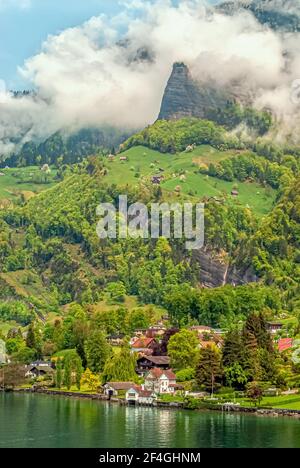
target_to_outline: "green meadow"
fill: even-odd
[[[276,197],[276,191],[270,188],[263,187],[256,183],[234,181],[230,182],[199,173],[199,166],[219,162],[224,159],[240,156],[241,151],[219,151],[208,145],[203,145],[196,148],[191,152],[175,154],[161,153],[142,146],[136,146],[121,154],[122,157],[127,157],[127,161],[120,161],[120,155],[115,156],[113,160],[105,160],[108,173],[105,178],[106,183],[122,186],[127,185],[138,185],[142,182],[149,183],[153,175],[163,174],[165,179],[160,185],[165,194],[165,198],[171,200],[174,196],[184,199],[202,200],[206,198],[214,197],[232,203],[248,207],[259,216],[263,216],[270,212]],[[5,174],[0,177],[0,202],[5,200],[12,201],[17,200],[21,195],[26,200],[39,193],[52,187],[56,182],[54,178],[57,171],[51,167],[51,171],[46,180],[39,167],[27,167],[24,168],[1,169],[0,173]],[[237,187],[239,193],[236,198],[231,195],[233,187]],[[181,195],[175,192],[179,190]]]
[[[52,187],[55,183],[53,179],[56,174],[56,170],[51,167],[51,172],[47,177],[42,173],[39,167],[35,166],[28,166],[30,167],[18,168],[0,169],[0,174],[5,174],[0,176],[0,199],[15,200],[18,196],[23,195],[27,199],[42,191]]]
[[[120,161],[119,155],[115,156],[114,160],[107,163],[108,173],[106,177],[107,182],[119,185],[133,184],[138,185],[141,181],[150,182],[152,176],[160,173],[160,169],[164,170],[165,181],[161,182],[161,188],[167,192],[174,192],[179,186],[181,194],[201,199],[213,197],[225,199],[227,203],[240,204],[252,210],[259,216],[263,216],[271,210],[276,197],[276,191],[269,187],[265,188],[256,183],[234,181],[230,182],[198,173],[199,165],[219,162],[230,157],[238,157],[242,152],[232,151],[221,152],[208,145],[203,145],[188,153],[172,154],[158,152],[141,146],[134,147],[121,154],[127,157],[127,161]],[[233,187],[237,187],[239,194],[236,198],[231,195]],[[185,180],[181,180],[183,173]]]

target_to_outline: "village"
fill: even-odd
[[[128,381],[108,381],[95,387],[90,391],[66,391],[55,389],[55,378],[58,371],[56,360],[42,361],[38,360],[24,366],[26,381],[18,391],[29,391],[78,396],[91,397],[127,405],[183,407],[183,401],[188,399],[205,400],[211,403],[218,401],[218,396],[213,394],[213,388],[209,391],[203,388],[196,390],[188,387],[184,381],[177,378],[177,372],[172,369],[171,360],[168,355],[157,355],[157,346],[168,331],[166,323],[162,320],[147,329],[140,328],[136,329],[128,344],[123,334],[113,334],[108,336],[107,340],[113,348],[118,349],[126,344],[130,348],[130,352],[136,363],[135,367],[136,379]],[[203,325],[193,325],[188,328],[188,332],[197,337],[199,354],[201,350],[216,349],[221,352],[224,346],[225,332],[222,330]],[[277,338],[283,327],[282,322],[267,322],[267,329],[274,342],[279,353],[291,352],[295,341],[291,338]],[[299,389],[282,392],[275,388],[265,389],[265,395],[296,395]],[[239,406],[240,403],[225,402],[221,403],[225,407]]]

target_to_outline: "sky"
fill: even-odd
[[[48,34],[56,34],[67,28],[79,25],[93,16],[96,16],[102,13],[111,14],[115,14],[122,8],[117,0],[0,0],[0,79],[4,80],[7,84],[8,89],[21,89],[24,83],[18,72],[18,66],[21,66],[26,59],[39,52],[42,44],[47,38]]]
[[[42,43],[46,40],[49,34],[57,34],[67,28],[79,25],[86,21],[93,16],[104,14],[114,15],[122,11],[122,2],[118,0],[0,0],[0,79],[4,80],[8,89],[22,89],[26,84],[18,72],[18,66],[22,66],[23,62],[31,56],[36,54],[40,51]],[[211,3],[215,3],[221,0],[207,0]]]

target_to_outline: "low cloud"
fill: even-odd
[[[184,61],[190,68],[194,77],[201,82],[213,82],[251,100],[257,108],[267,107],[273,110],[281,124],[291,133],[299,116],[298,102],[290,98],[292,83],[300,77],[300,38],[298,33],[289,34],[277,33],[258,23],[250,13],[240,12],[232,16],[214,13],[200,0],[183,0],[175,7],[171,1],[157,0],[152,2],[128,1],[123,3],[122,13],[114,17],[100,16],[92,18],[80,26],[68,29],[55,36],[49,36],[42,46],[40,53],[28,59],[20,69],[20,73],[36,91],[36,95],[16,99],[7,93],[0,92],[0,153],[9,153],[14,147],[32,139],[43,139],[60,129],[71,132],[83,127],[109,125],[124,128],[141,128],[154,121],[157,117],[163,93],[173,62]]]

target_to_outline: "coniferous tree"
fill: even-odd
[[[231,367],[236,363],[240,363],[242,360],[242,341],[240,332],[236,327],[228,332],[225,338],[224,344],[222,352],[222,361],[224,367]]]
[[[199,385],[204,385],[206,389],[210,391],[213,394],[216,388],[218,388],[221,384],[223,373],[222,371],[221,354],[218,348],[214,345],[210,345],[200,351],[200,358],[196,370],[196,380]]]
[[[254,333],[249,330],[245,328],[243,331],[243,367],[247,374],[249,380],[260,380],[261,376],[261,370],[259,353],[257,339]]]

